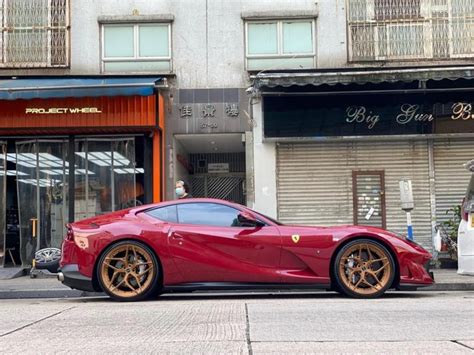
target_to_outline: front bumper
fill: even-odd
[[[88,277],[83,275],[79,272],[79,268],[77,264],[67,264],[62,267],[58,274],[58,280],[62,282],[65,285],[71,288],[81,290],[83,291],[96,292],[93,286],[92,279]]]

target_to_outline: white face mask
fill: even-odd
[[[183,196],[185,193],[185,191],[183,187],[177,187],[175,190],[176,195],[179,197]]]

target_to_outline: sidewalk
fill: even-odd
[[[93,293],[73,290],[59,282],[56,278],[42,278],[32,279],[28,276],[7,280],[0,280],[0,299],[37,298],[69,298],[74,297],[97,296],[104,295],[101,293]],[[465,291],[467,290],[474,291],[474,276],[470,276],[458,275],[455,269],[433,269],[436,283],[432,286],[418,289],[421,291]]]

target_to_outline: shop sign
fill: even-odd
[[[208,173],[228,173],[229,171],[229,163],[208,163]]]
[[[361,95],[317,98],[308,96],[275,97],[269,96],[264,98],[264,131],[266,137],[303,137],[307,136],[322,137],[386,135],[425,135],[463,133],[474,133],[474,113],[473,106],[474,94],[447,93],[442,95],[376,95],[369,97]]]
[[[25,114],[67,114],[90,114],[103,113],[98,107],[89,107],[59,108],[52,107],[50,108],[25,108]]]

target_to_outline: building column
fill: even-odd
[[[254,143],[253,147],[254,151],[254,174],[255,202],[251,207],[257,211],[274,218],[277,218],[276,174],[276,143],[263,143],[263,122],[262,101],[261,99],[252,106],[254,123],[253,134]]]

